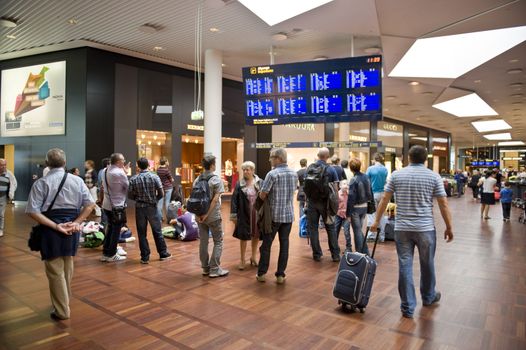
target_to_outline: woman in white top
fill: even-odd
[[[489,215],[489,211],[490,205],[495,205],[495,196],[494,192],[497,180],[496,179],[496,174],[491,171],[487,171],[486,176],[481,178],[479,181],[479,186],[482,186],[481,203],[481,218],[490,219]]]

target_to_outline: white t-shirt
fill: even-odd
[[[494,192],[494,188],[496,184],[497,180],[495,178],[491,177],[487,178],[482,178],[483,180],[483,192],[486,193],[492,193]]]

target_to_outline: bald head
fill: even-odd
[[[318,158],[319,159],[325,161],[329,158],[330,154],[330,152],[328,148],[324,147],[322,148],[320,148],[317,154]]]

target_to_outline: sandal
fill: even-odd
[[[258,266],[258,264],[255,259],[251,258],[250,259],[250,265],[256,267]]]

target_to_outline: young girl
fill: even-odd
[[[346,180],[341,180],[340,185],[338,207],[338,211],[335,220],[335,228],[337,240],[338,240],[341,227],[343,226],[344,234],[346,242],[346,251],[352,252],[352,244],[350,234],[350,221],[346,220],[346,216],[348,196],[348,184]]]

